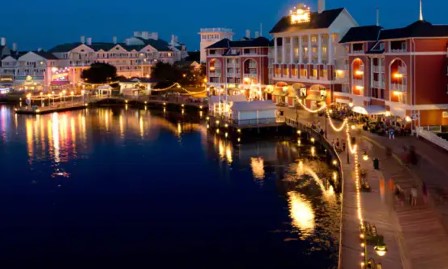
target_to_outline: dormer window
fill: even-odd
[[[390,48],[392,52],[405,52],[407,50],[407,46],[406,41],[402,40],[403,41],[391,41],[390,44]]]
[[[353,53],[357,53],[364,52],[364,44],[360,43],[356,43],[358,44],[353,44],[352,51]]]

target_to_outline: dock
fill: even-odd
[[[82,102],[61,102],[56,104],[48,106],[24,106],[16,108],[15,109],[15,113],[20,114],[30,114],[34,115],[51,113],[55,112],[59,112],[73,110],[82,109],[86,108],[89,104]]]

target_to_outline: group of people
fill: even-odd
[[[395,187],[394,194],[397,200],[403,205],[406,200],[408,200],[409,205],[414,206],[418,205],[417,204],[418,196],[418,190],[416,186],[415,185],[408,191],[403,190],[398,184]],[[426,186],[423,182],[421,193],[422,192],[423,197],[423,201],[426,203],[427,198],[426,200],[427,194]]]

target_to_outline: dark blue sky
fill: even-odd
[[[197,49],[199,45],[199,39],[198,32],[201,27],[228,27],[233,29],[238,38],[244,35],[244,29],[250,29],[252,33],[259,29],[259,25],[263,22],[263,32],[266,37],[268,32],[280,17],[286,14],[291,7],[300,2],[310,5],[316,10],[317,0],[287,0],[281,1],[273,0],[151,0],[15,0],[8,1],[7,8],[2,11],[2,20],[0,24],[0,36],[7,36],[8,43],[17,42],[20,50],[41,48],[48,49],[59,43],[78,41],[81,35],[92,37],[94,41],[112,41],[112,36],[116,35],[120,41],[131,35],[133,31],[151,31],[158,32],[161,38],[168,40],[172,34],[178,35],[181,42],[185,42],[190,50]],[[378,5],[381,12],[381,25],[387,27],[399,27],[404,26],[418,19],[418,0],[327,0],[327,9],[342,7],[346,7],[360,25],[375,24],[375,10]],[[448,9],[448,0],[424,0],[424,19],[437,24],[448,24],[448,18],[444,15]]]

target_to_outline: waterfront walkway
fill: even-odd
[[[442,151],[428,143],[413,137],[398,137],[393,140],[363,131],[359,130],[352,133],[357,139],[359,157],[366,151],[371,158],[367,161],[360,160],[361,168],[367,171],[371,192],[361,192],[362,211],[365,221],[376,226],[378,233],[384,236],[387,247],[387,254],[383,257],[377,256],[371,246],[368,250],[368,258],[372,257],[377,262],[381,262],[383,268],[423,269],[428,268],[448,269],[448,236],[446,222],[448,210],[448,194],[446,181],[448,180],[447,152]],[[340,157],[344,174],[344,192],[343,196],[341,266],[344,269],[359,268],[362,261],[359,225],[357,214],[356,190],[352,174],[354,169],[352,157],[349,165],[346,161],[346,152],[341,152]],[[289,108],[278,108],[283,111],[284,117],[304,123],[319,122],[321,127],[325,129],[325,118],[302,110],[297,111]],[[403,145],[415,147],[416,151],[421,157],[418,165],[409,167],[403,164],[400,157],[403,151]],[[327,139],[330,143],[334,138],[345,139],[345,132],[335,133],[328,123],[327,134]],[[411,206],[409,200],[410,191],[414,186],[418,191],[417,205]],[[404,195],[403,199],[398,199],[394,194],[394,187],[396,183],[403,191]],[[379,160],[380,170],[373,170],[372,161],[375,157]],[[393,153],[390,157],[386,152],[386,147],[390,148]],[[427,187],[428,195],[424,195],[423,181]]]

